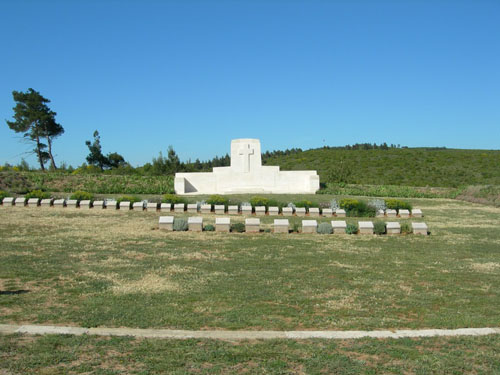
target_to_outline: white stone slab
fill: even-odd
[[[134,211],[142,212],[144,209],[144,202],[134,202],[132,206]]]
[[[245,231],[249,233],[253,233],[261,231],[260,230],[260,219],[258,218],[248,218],[246,219],[245,220]]]
[[[386,231],[388,235],[396,235],[401,233],[401,229],[400,224],[399,222],[387,222],[386,225]]]
[[[187,212],[190,213],[197,213],[198,211],[198,204],[196,203],[192,203],[187,205]]]
[[[252,206],[241,206],[241,210],[242,214],[249,215],[252,213]]]
[[[266,207],[264,206],[257,206],[256,205],[255,210],[256,215],[261,216],[265,215],[266,213]]]
[[[52,198],[48,198],[46,199],[42,199],[40,203],[41,206],[44,207],[51,207],[54,201],[54,199]]]
[[[306,208],[304,207],[296,207],[295,212],[297,216],[305,216],[306,214]]]
[[[211,213],[211,205],[209,204],[204,204],[202,205],[201,206],[201,213],[206,214]]]
[[[228,214],[238,214],[239,209],[238,205],[229,205],[228,208]]]
[[[85,209],[90,209],[92,205],[91,206],[91,201],[89,200],[81,200],[79,203],[80,208]]]
[[[420,210],[422,209],[414,209],[411,211],[411,215],[414,217],[422,217],[423,215],[422,211]]]
[[[320,209],[316,207],[310,207],[309,210],[309,216],[318,217],[320,216]]]
[[[188,230],[190,231],[194,231],[201,232],[203,229],[203,218],[201,217],[189,217],[188,220]]]
[[[24,197],[17,197],[14,202],[16,206],[25,206],[26,202],[26,198]]]
[[[333,231],[333,234],[345,234],[347,225],[346,221],[340,221],[332,220],[331,223]]]
[[[219,232],[230,232],[231,225],[230,218],[228,217],[217,217],[215,220],[216,231]]]
[[[14,199],[15,201],[14,197],[5,197],[2,202],[3,205],[6,206],[12,206],[14,203]]]
[[[302,220],[302,233],[316,233],[317,231],[317,227],[318,225],[316,220]]]
[[[121,201],[119,205],[120,210],[130,210],[131,208],[131,202],[129,201]]]
[[[161,211],[165,211],[170,212],[171,210],[171,203],[161,203],[160,208]]]
[[[393,209],[387,209],[386,212],[387,217],[396,217],[397,215],[397,211]]]
[[[427,235],[428,233],[428,227],[426,223],[421,222],[417,223],[418,222],[413,222],[412,225],[413,232],[414,234]]]
[[[105,201],[105,205],[106,209],[117,209],[118,207],[118,202],[115,200],[110,200],[106,199]]]
[[[282,210],[282,214],[285,216],[289,216],[293,215],[293,208],[291,207],[283,207]]]
[[[174,204],[174,212],[179,213],[180,213],[184,212],[185,206],[185,204],[183,203],[176,203],[178,204]]]
[[[268,213],[269,215],[273,215],[274,216],[279,215],[279,207],[273,206],[272,206],[268,208]]]
[[[336,209],[336,212],[335,210],[336,217],[346,217],[346,211],[343,209]]]
[[[27,206],[30,207],[38,207],[38,205],[40,201],[40,199],[38,198],[30,198],[29,200],[28,198]]]
[[[213,172],[191,173],[176,173],[174,183],[176,194],[225,194],[248,193],[267,193],[271,194],[292,193],[315,193],[319,188],[319,177],[316,171],[280,171],[279,166],[262,166],[261,147],[259,139],[236,139],[231,141],[231,165],[227,167],[219,167],[213,168]]]
[[[362,234],[373,234],[374,232],[374,226],[373,222],[369,221],[361,221],[358,223],[359,229],[359,233]]]
[[[215,214],[224,214],[225,212],[225,205],[214,205],[214,210]]]
[[[77,208],[78,206],[78,200],[72,199],[70,199],[66,201],[66,207],[71,208]]]
[[[66,203],[66,200],[64,199],[55,199],[53,203],[53,206],[57,208],[60,208],[65,207]]]
[[[399,212],[400,217],[403,218],[409,218],[410,216],[410,211],[407,209],[400,209]]]
[[[147,212],[148,211],[156,211],[158,208],[158,203],[156,202],[148,202],[146,205]]]
[[[333,210],[330,208],[325,208],[323,209],[322,210],[322,215],[326,217],[333,216]]]
[[[159,219],[159,229],[163,230],[172,231],[173,231],[173,228],[174,216],[160,216]]]
[[[385,211],[381,209],[379,209],[378,211],[377,209],[376,217],[384,217],[385,215]]]
[[[93,202],[92,205],[94,209],[101,209],[105,208],[105,201],[103,200],[97,200]]]
[[[274,222],[274,233],[289,233],[289,220],[287,219],[275,219]]]

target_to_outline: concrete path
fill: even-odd
[[[372,338],[408,338],[446,336],[480,336],[494,334],[500,334],[500,328],[476,328],[442,329],[405,330],[345,331],[245,331],[207,330],[201,331],[158,329],[112,328],[88,328],[65,326],[21,325],[0,325],[0,334],[7,334],[20,333],[32,335],[55,334],[109,336],[127,336],[147,338],[178,339],[210,339],[233,340],[266,339],[311,339],[315,338],[332,339],[355,339],[367,337]]]

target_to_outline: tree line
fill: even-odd
[[[47,169],[45,165],[50,161],[50,170],[76,171],[74,167],[63,164],[58,168],[55,161],[53,150],[53,141],[64,133],[64,127],[55,120],[56,113],[49,108],[50,100],[44,97],[38,92],[30,88],[26,92],[18,91],[11,92],[15,103],[13,121],[6,121],[9,128],[17,133],[21,133],[23,141],[32,145],[30,152],[35,155],[42,171]],[[182,162],[171,145],[168,149],[166,157],[161,153],[150,162],[135,168],[130,165],[121,154],[115,152],[103,153],[99,131],[95,130],[93,134],[93,140],[86,140],[85,144],[89,150],[85,163],[78,167],[77,171],[90,173],[106,171],[119,171],[123,173],[137,173],[151,175],[163,175],[181,172],[211,171],[215,167],[230,166],[230,156],[227,154],[221,157],[216,156],[210,160],[203,161],[199,160]],[[377,149],[385,150],[402,147],[400,145],[388,144],[384,142],[380,145],[365,143],[336,147],[324,146],[325,149],[368,150]],[[263,165],[274,157],[291,155],[303,152],[302,148],[293,148],[285,150],[265,151],[262,155]],[[23,158],[20,164],[16,166],[17,170],[31,170],[28,164]],[[12,166],[5,164],[4,170]]]

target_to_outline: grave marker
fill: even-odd
[[[275,219],[274,222],[274,233],[289,233],[289,220],[287,219]]]
[[[217,217],[215,220],[216,231],[219,232],[230,232],[230,218],[228,217]]]
[[[249,218],[245,219],[245,231],[248,233],[256,233],[260,232],[260,219],[258,218]]]
[[[159,229],[162,230],[173,231],[173,228],[174,216],[160,216],[159,219]]]
[[[333,234],[345,234],[346,232],[346,228],[347,226],[346,221],[338,221],[332,220],[331,223],[333,231]]]
[[[359,224],[359,233],[362,234],[374,234],[374,226],[373,222],[369,221],[361,221],[357,224]]]
[[[188,220],[188,230],[191,231],[201,232],[203,229],[203,218],[201,217],[189,217]]]
[[[317,227],[318,225],[316,220],[302,220],[302,233],[317,233]]]

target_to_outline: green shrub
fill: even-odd
[[[323,222],[319,224],[317,228],[317,233],[322,234],[331,234],[333,233],[333,229],[330,223],[326,222]]]
[[[210,224],[206,224],[208,225],[204,226],[203,230],[206,231],[211,231],[209,232],[215,231],[215,229],[214,225]]]
[[[269,199],[265,198],[266,197],[255,196],[250,199],[250,203],[254,209],[257,206],[266,206],[266,209],[269,205]]]
[[[92,200],[93,198],[93,194],[90,193],[85,191],[76,191],[71,195],[70,199],[79,200],[77,201],[86,200]]]
[[[118,204],[123,201],[128,201],[132,203],[136,202],[140,202],[141,200],[139,197],[131,195],[126,195],[119,197],[117,200]]]
[[[227,208],[229,201],[228,199],[222,196],[218,195],[212,195],[206,201],[206,203],[212,205],[212,207],[216,205],[223,205]]]
[[[373,206],[367,204],[366,202],[362,201],[358,201],[357,207],[354,208],[349,210],[346,210],[347,216],[352,217],[375,217],[376,215],[376,208]]]
[[[412,229],[410,225],[410,223],[406,222],[402,222],[400,223],[401,233],[404,234],[408,234],[412,233]]]
[[[42,190],[32,190],[25,195],[25,198],[29,199],[32,198],[45,199],[50,198],[50,193],[41,191]]]
[[[285,203],[278,201],[274,199],[269,199],[266,208],[273,207],[279,207],[280,211],[285,205]]]
[[[340,200],[339,204],[342,209],[346,210],[346,212],[353,210],[358,208],[359,202],[357,199],[346,198],[341,200]]]
[[[239,223],[235,223],[231,225],[231,231],[234,232],[241,233],[245,232],[245,224],[240,222]]]
[[[357,234],[359,229],[357,224],[347,224],[346,229],[346,233],[349,234]]]
[[[379,221],[375,221],[374,224],[374,233],[378,235],[382,235],[386,233],[386,226],[385,222]]]
[[[271,233],[271,229],[269,228],[265,228],[264,231],[264,233]]]
[[[165,194],[162,199],[162,203],[170,203],[175,204],[182,203],[186,204],[189,202],[184,198],[174,194]]]
[[[386,199],[385,201],[387,209],[394,209],[398,211],[400,210],[398,209],[406,209],[410,210],[412,209],[412,205],[408,202],[402,200],[396,199]]]
[[[314,203],[308,200],[300,200],[302,201],[294,202],[295,207],[299,207],[300,208],[304,207],[307,209],[309,209],[311,207],[318,207],[318,204],[316,203]]]
[[[186,219],[176,217],[175,219],[174,217],[173,230],[176,231],[187,231],[188,229],[188,223]]]
[[[292,226],[292,232],[298,233],[300,229],[300,227],[298,223],[293,223]]]
[[[9,195],[8,194],[6,191],[0,190],[0,201],[4,201],[2,200]]]

